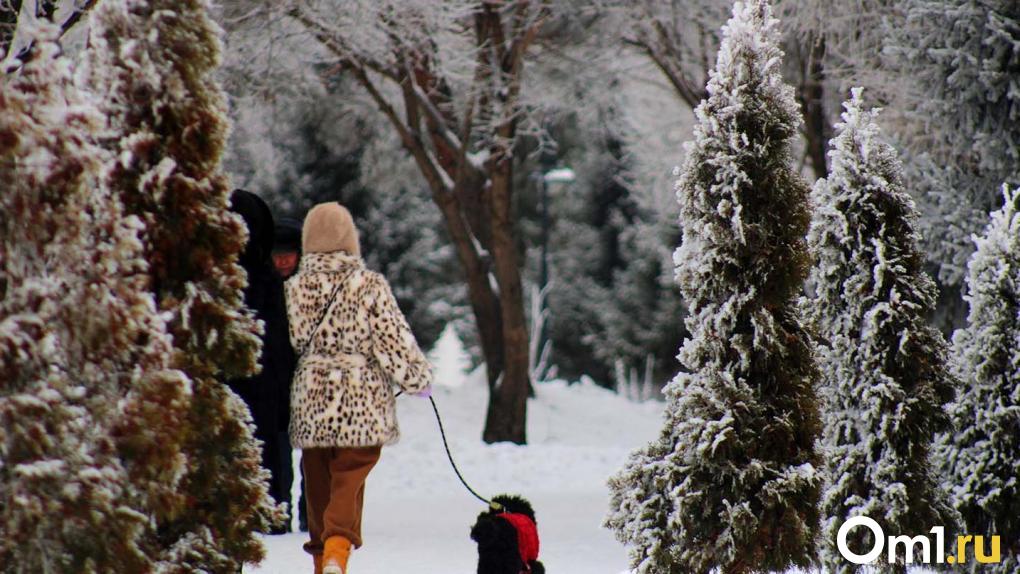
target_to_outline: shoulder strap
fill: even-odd
[[[332,307],[340,290],[349,278],[353,275],[354,271],[352,270],[343,277],[337,284],[332,291],[328,300],[317,322],[315,327],[309,336],[303,352],[307,351],[311,347],[316,335],[324,322],[329,313],[330,308]]]

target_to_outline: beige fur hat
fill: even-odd
[[[357,230],[350,212],[338,203],[334,202],[317,204],[309,211],[305,218],[302,231],[302,248],[304,253],[317,253],[343,251],[351,255],[360,256],[360,247]]]

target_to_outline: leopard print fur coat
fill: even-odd
[[[338,252],[303,254],[298,272],[284,283],[292,344],[300,356],[292,385],[290,439],[296,448],[376,446],[392,444],[399,439],[394,386],[412,394],[424,390],[431,382],[431,367],[417,344],[388,284],[382,276],[365,268],[361,258]],[[333,303],[326,308],[334,292]]]

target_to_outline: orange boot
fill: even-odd
[[[322,574],[346,574],[347,570],[347,565],[351,550],[351,542],[347,539],[341,536],[330,536],[325,542],[324,552],[322,556]]]
[[[323,558],[321,554],[314,554],[313,556],[314,570],[314,574],[322,574],[322,566]]]

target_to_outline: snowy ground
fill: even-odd
[[[504,492],[519,493],[530,499],[535,507],[541,542],[541,559],[551,573],[616,574],[627,571],[627,551],[600,525],[607,510],[608,491],[605,480],[622,466],[630,451],[658,435],[662,403],[635,404],[589,383],[568,387],[563,383],[541,384],[528,408],[528,446],[485,445],[481,440],[487,394],[484,381],[461,374],[463,358],[454,339],[445,336],[436,349],[437,387],[434,394],[457,463],[468,482],[485,497]],[[484,507],[461,486],[447,460],[429,401],[413,397],[400,397],[397,402],[403,438],[398,445],[384,449],[382,459],[368,480],[364,521],[364,547],[353,554],[350,566],[354,574],[391,574],[404,571],[419,574],[472,574],[476,567],[476,549],[468,535],[471,524]],[[246,568],[245,573],[286,574],[311,570],[311,560],[300,550],[307,533],[265,537],[269,557],[257,568]]]
[[[601,524],[608,502],[607,478],[619,470],[632,450],[656,437],[661,423],[662,403],[635,403],[587,382],[569,387],[561,382],[542,384],[528,407],[528,446],[486,445],[480,440],[487,396],[483,375],[463,375],[466,359],[453,333],[446,332],[433,353],[437,384],[434,394],[456,462],[469,483],[485,497],[504,492],[523,494],[535,505],[541,543],[541,559],[551,574],[627,574],[627,552]],[[476,566],[476,549],[469,537],[469,528],[484,507],[462,487],[449,465],[429,401],[413,397],[400,397],[397,405],[403,437],[399,444],[383,450],[382,459],[368,480],[363,532],[365,546],[353,554],[350,565],[353,574],[474,574]],[[307,533],[264,537],[269,555],[261,565],[243,570],[251,574],[291,574],[311,571],[311,559],[301,549]],[[927,569],[913,568],[910,574],[934,574]]]

